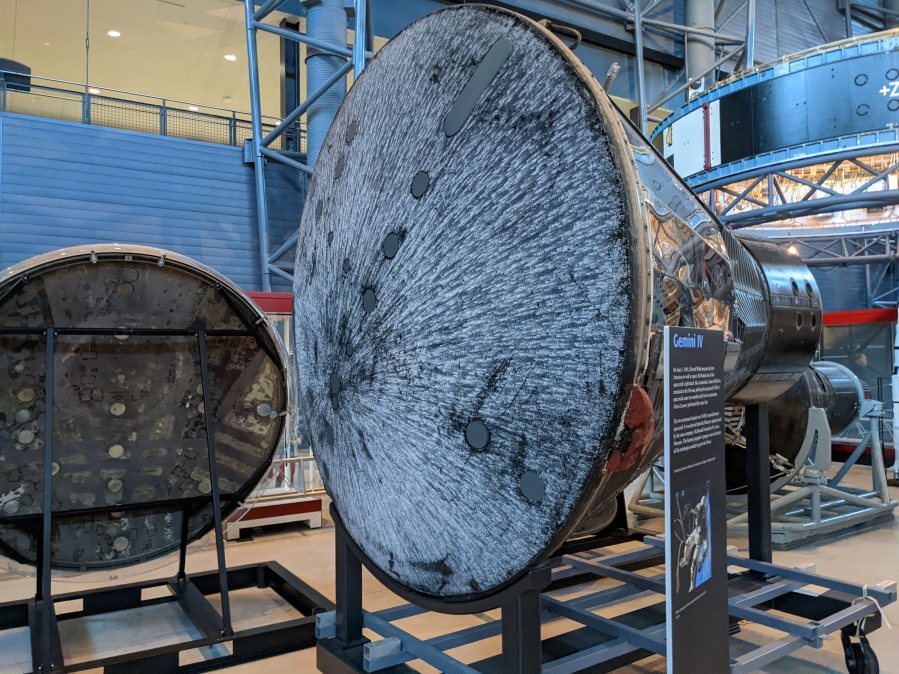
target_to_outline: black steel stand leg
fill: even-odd
[[[538,674],[542,669],[540,605],[540,590],[530,590],[504,600],[501,607],[502,627],[502,671],[526,674]]]
[[[44,428],[43,484],[44,488],[42,502],[42,534],[39,554],[41,559],[38,568],[38,574],[39,582],[37,600],[42,601],[51,599],[51,579],[50,575],[52,519],[53,437],[54,369],[55,332],[52,328],[47,330],[46,339],[45,398]]]
[[[337,526],[335,531],[336,557],[336,636],[342,647],[347,648],[363,643],[362,580],[362,564],[349,547],[341,527]]]
[[[178,573],[177,577],[180,582],[186,580],[186,567],[187,541],[189,531],[190,509],[186,506],[182,510],[182,517],[180,541],[179,562]]]
[[[54,363],[55,329],[49,328],[46,333],[45,401],[44,428],[42,523],[38,544],[35,604],[29,615],[33,667],[35,671],[44,673],[59,670],[63,665],[63,659],[52,597],[51,578],[51,563],[53,448]]]
[[[770,465],[768,410],[767,402],[746,406],[746,429],[747,493],[749,556],[753,559],[768,562],[772,562],[771,516]]]
[[[212,406],[210,394],[210,383],[207,364],[206,335],[205,330],[199,330],[198,335],[198,342],[202,389],[203,388],[204,420],[211,487],[218,568],[219,584],[222,612],[222,636],[233,636],[228,587],[227,569],[225,563],[224,541],[216,455],[215,451],[214,428],[210,420]]]
[[[521,592],[507,596],[501,604],[502,652],[502,671],[526,674],[539,674],[542,668],[541,617],[541,593],[551,582],[551,570],[547,567],[539,567],[530,571],[527,577],[527,587]]]

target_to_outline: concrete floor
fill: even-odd
[[[871,585],[885,579],[899,579],[899,523],[895,521],[842,538],[775,554],[775,562],[787,565],[814,563],[819,573]],[[227,543],[227,558],[230,566],[276,560],[329,597],[334,598],[334,530],[327,518],[321,530],[298,528],[256,534],[252,540]],[[170,641],[173,634],[190,635],[191,629],[177,613],[160,611],[151,629],[132,624],[81,624],[68,627],[64,635],[66,657],[79,661],[96,651],[109,652],[132,648],[137,633],[145,646]],[[175,575],[176,559],[167,558],[124,570],[79,575],[63,574],[54,578],[54,593],[72,592],[84,588]],[[829,639],[821,650],[804,649],[761,671],[774,673],[799,672],[846,672],[839,639]],[[463,616],[425,615],[404,621],[401,625],[423,639],[497,618],[497,611],[486,614]],[[224,670],[230,672],[303,673],[316,671],[314,649],[303,651]],[[26,671],[30,663],[27,629],[0,633],[0,674]],[[266,595],[235,599],[235,616],[254,625],[287,614],[282,601]],[[29,570],[7,562],[0,564],[0,602],[27,598],[32,594],[34,579],[26,575]],[[881,629],[870,638],[880,661],[881,672],[899,674],[899,633]],[[373,611],[403,603],[366,573],[364,580],[364,607]],[[215,551],[209,537],[191,546],[187,571],[202,571],[215,568]],[[474,661],[499,652],[499,638],[451,652],[464,661]],[[664,658],[653,657],[619,671],[635,673],[665,672]],[[755,629],[741,632],[741,640],[756,643],[769,642],[774,634]],[[569,629],[572,624],[561,621],[545,626],[544,637]],[[886,608],[887,615],[899,631],[899,602]],[[853,468],[853,482],[865,481],[867,468]],[[731,538],[730,543],[745,552],[745,541]],[[899,499],[899,490],[893,489],[893,496]],[[591,585],[600,588],[604,580]],[[571,589],[567,594],[585,590]]]

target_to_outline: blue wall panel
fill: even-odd
[[[242,149],[12,114],[0,114],[0,267],[5,267],[31,256],[65,246],[113,241],[158,246],[189,255],[224,274],[248,290],[259,290],[260,282],[253,168],[242,161]],[[268,178],[272,250],[298,226],[305,192],[305,179],[286,167],[272,166]]]
[[[818,267],[813,267],[812,272],[817,282],[822,300],[822,307],[825,312],[845,311],[869,308],[866,285],[865,269],[864,265],[852,265],[852,266],[828,268]]]

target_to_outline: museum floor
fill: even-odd
[[[821,574],[871,584],[887,579],[899,579],[899,523],[895,521],[860,533],[788,551],[775,551],[775,562],[790,565],[813,563]],[[334,530],[327,518],[322,529],[311,530],[300,527],[254,534],[254,538],[227,544],[227,560],[231,566],[271,560],[278,561],[327,596],[334,597]],[[160,610],[150,618],[119,615],[110,620],[66,626],[63,632],[64,649],[68,662],[85,660],[99,652],[106,653],[133,649],[137,638],[146,647],[168,643],[186,629],[182,618],[173,611]],[[822,650],[805,649],[761,671],[770,672],[846,672],[838,638],[828,640]],[[255,591],[241,591],[232,598],[236,626],[259,625],[285,614],[286,606],[273,592],[269,595]],[[496,612],[466,616],[424,615],[403,621],[402,626],[421,638],[495,619]],[[25,672],[31,664],[27,629],[0,632],[0,674]],[[230,672],[302,673],[315,671],[314,649],[310,649],[224,670]],[[899,631],[879,630],[870,638],[884,674],[899,674]],[[26,598],[32,592],[33,580],[4,565],[0,573],[0,602]],[[164,558],[138,568],[117,571],[120,581],[171,576],[176,572],[176,559]],[[364,582],[364,607],[379,610],[401,602],[367,573]],[[109,572],[55,580],[55,592],[70,592],[111,583]],[[189,555],[188,572],[214,569],[214,548],[208,538],[194,545]],[[471,647],[458,649],[452,653],[468,662],[498,653],[498,637]],[[664,659],[648,658],[623,671],[638,673],[664,671]],[[761,631],[742,631],[740,639],[762,644],[772,636]],[[572,628],[561,620],[544,627],[544,636]],[[899,630],[899,602],[886,608],[887,616]],[[632,601],[602,615],[612,615],[640,607]],[[866,467],[853,468],[853,481],[864,480]],[[584,592],[586,586],[561,591],[566,595]],[[733,538],[730,542],[745,552],[745,542]],[[899,489],[892,489],[894,497],[899,498]]]

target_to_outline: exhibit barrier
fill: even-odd
[[[80,83],[0,70],[0,111],[37,116],[185,139],[240,147],[252,134],[252,121],[249,113],[115,89],[96,89]],[[276,142],[277,149],[305,152],[305,125],[295,121]],[[263,131],[267,133],[279,125],[281,120],[269,117],[261,121]]]

